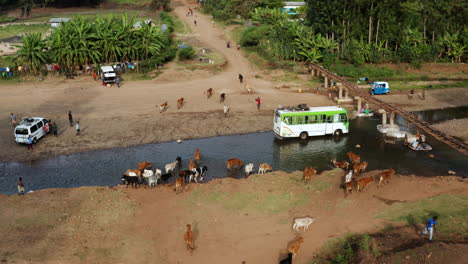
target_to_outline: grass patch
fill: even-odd
[[[20,34],[37,33],[35,32],[44,33],[46,32],[51,28],[50,25],[44,24],[45,25],[39,24],[28,25],[22,24],[19,24],[15,25],[10,25],[2,27],[1,26],[0,35],[0,39],[8,38],[12,37],[17,36]]]
[[[173,20],[174,24],[174,32],[182,34],[188,34],[192,32],[190,27],[178,17],[176,16],[171,16]]]
[[[427,85],[427,84],[422,85],[420,84],[413,84],[405,82],[392,82],[391,85],[391,89],[398,90],[420,89],[436,89],[451,88],[464,87],[468,87],[468,80],[462,80],[464,81],[453,82],[449,82],[434,84]]]
[[[13,61],[13,56],[0,56],[0,67],[12,66],[14,64]]]
[[[151,0],[107,0],[108,3],[115,4],[126,4],[139,5],[143,5],[151,3]]]
[[[466,221],[468,217],[468,196],[446,194],[415,201],[416,202],[394,204],[377,215],[377,217],[397,222],[406,222],[407,224],[412,226],[425,224],[428,219],[433,216],[439,216],[439,221],[438,230],[442,236],[457,236],[468,237],[468,225]]]
[[[158,74],[148,73],[129,72],[122,74],[122,81],[130,81],[147,80],[151,80],[157,77]]]
[[[384,67],[377,67],[373,65],[368,65],[356,66],[352,64],[334,64],[330,66],[330,70],[340,76],[352,77],[355,78],[366,77],[370,79],[375,78],[385,78],[397,76],[402,74],[401,72],[397,71]]]

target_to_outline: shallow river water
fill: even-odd
[[[247,163],[252,162],[256,165],[265,162],[271,164],[274,169],[288,171],[301,170],[306,166],[316,166],[319,170],[332,169],[330,159],[345,160],[347,151],[353,151],[361,155],[361,160],[369,162],[368,170],[393,168],[399,173],[407,175],[412,174],[424,176],[447,175],[448,170],[456,171],[458,175],[468,176],[468,158],[435,139],[428,137],[428,143],[433,146],[434,159],[424,152],[415,152],[402,145],[402,141],[397,141],[392,144],[384,141],[382,135],[377,132],[376,125],[381,122],[379,117],[373,118],[359,118],[351,121],[349,134],[337,139],[330,136],[310,138],[306,142],[294,139],[279,141],[275,139],[273,132],[268,132],[187,140],[180,143],[172,142],[144,145],[126,148],[118,148],[58,156],[49,159],[25,162],[0,163],[0,193],[9,194],[15,193],[17,177],[23,177],[27,190],[101,185],[106,186],[119,184],[121,175],[129,168],[135,168],[137,163],[146,160],[152,162],[157,168],[163,168],[165,164],[172,162],[178,156],[182,157],[184,168],[188,163],[188,159],[192,158],[197,147],[201,149],[202,165],[207,165],[209,169],[204,181],[222,177],[244,177],[241,172],[228,175],[225,165],[225,160],[236,157]],[[445,114],[455,109],[415,113],[425,118],[438,121],[450,119],[451,114]],[[466,117],[467,109],[463,109],[464,114],[457,114],[457,118]],[[398,117],[396,123],[405,125],[404,120]],[[358,143],[362,148],[354,148]]]

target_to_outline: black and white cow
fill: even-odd
[[[199,167],[192,169],[192,173],[190,177],[189,182],[191,182],[193,178],[193,180],[198,183],[197,177],[200,181],[203,181],[203,178],[206,173],[208,170],[207,166],[202,166],[204,167]]]
[[[126,185],[128,188],[128,185],[131,185],[136,188],[138,187],[140,183],[138,177],[132,176],[123,175],[122,178],[122,184]]]

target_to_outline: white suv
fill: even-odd
[[[23,119],[15,129],[14,133],[15,137],[15,141],[18,143],[23,143],[28,144],[28,137],[31,136],[34,144],[42,137],[46,135],[43,128],[44,125],[49,122],[46,118],[38,117],[28,117]]]

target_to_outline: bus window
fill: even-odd
[[[317,123],[325,123],[326,121],[326,115],[320,115],[319,117],[318,115],[318,119]]]
[[[333,123],[333,115],[329,115],[331,116],[327,116],[326,122],[329,123]]]
[[[303,124],[304,122],[304,116],[293,116],[292,119],[292,125],[296,125]]]
[[[346,123],[347,122],[347,118],[346,114],[340,114],[339,122]]]

